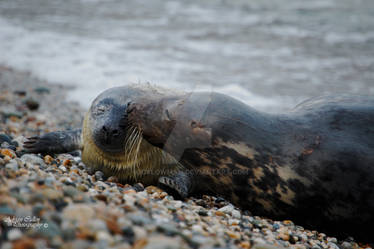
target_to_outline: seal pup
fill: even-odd
[[[369,242],[373,241],[372,232],[367,227],[374,223],[374,98],[367,96],[329,96],[314,98],[304,102],[288,113],[282,114],[269,114],[260,112],[229,96],[214,92],[188,93],[169,93],[149,87],[127,86],[107,90],[96,98],[85,117],[82,130],[78,130],[48,133],[40,137],[29,138],[24,147],[31,152],[59,153],[82,148],[82,161],[89,166],[102,171],[106,174],[118,176],[121,181],[132,182],[138,181],[148,184],[159,184],[176,192],[183,197],[194,194],[212,194],[226,198],[243,209],[249,209],[252,213],[275,219],[292,219],[297,223],[338,237],[351,236]]]

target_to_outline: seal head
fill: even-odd
[[[170,171],[176,170],[181,166],[174,158],[160,148],[154,146],[143,138],[142,130],[137,123],[129,119],[129,116],[133,110],[130,106],[132,102],[137,102],[152,98],[158,98],[163,95],[149,88],[142,89],[135,87],[117,87],[106,90],[95,99],[86,115],[83,123],[82,136],[83,141],[82,160],[88,165],[95,170],[102,170],[106,176],[114,175],[122,181],[133,182],[141,181],[146,184],[157,184],[159,177],[170,174]],[[161,106],[153,105],[153,110],[148,110],[155,115],[159,113],[154,110]]]
[[[92,138],[97,146],[102,150],[106,152],[113,153],[120,152],[124,150],[124,143],[126,135],[129,129],[127,121],[127,117],[126,104],[116,102],[113,98],[105,98],[100,100],[93,105],[89,112],[91,128],[92,132]]]

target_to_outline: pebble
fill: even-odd
[[[6,243],[1,244],[1,249],[10,249],[14,248],[12,244],[13,243],[8,242],[4,242]]]
[[[133,223],[133,224],[142,226],[145,225],[150,224],[151,222],[151,220],[147,217],[143,215],[139,214],[131,214],[129,217],[129,218]]]
[[[164,236],[153,236],[149,238],[145,247],[143,248],[146,249],[180,249],[181,247],[180,240],[176,239],[174,239]]]
[[[63,193],[55,189],[51,188],[44,188],[46,189],[42,189],[40,192],[46,199],[55,200],[62,198],[64,196]]]
[[[9,149],[13,151],[17,151],[15,150],[17,149],[15,145],[7,143],[8,142],[2,142],[4,143],[0,144],[0,148],[1,147],[5,149]]]
[[[108,243],[112,243],[113,239],[111,235],[108,233],[104,231],[98,231],[96,234],[95,239],[99,241],[104,241]]]
[[[148,244],[148,240],[144,238],[140,239],[136,241],[135,242],[132,248],[133,249],[142,249]]]
[[[175,225],[166,223],[162,224],[159,224],[157,227],[158,230],[162,232],[166,235],[171,236],[173,236],[179,233],[178,230]]]
[[[290,220],[284,220],[283,223],[285,225],[294,225],[292,221]]]
[[[249,242],[250,241],[243,241],[239,243],[239,247],[245,249],[249,249],[251,246]]]
[[[341,248],[344,249],[351,249],[352,248],[352,244],[349,242],[345,241],[341,244]]]
[[[60,227],[54,222],[50,220],[42,220],[43,225],[38,229],[34,229],[31,231],[34,231],[36,235],[38,235],[44,238],[51,239],[55,237],[56,236],[61,234]]]
[[[74,197],[78,195],[79,193],[79,192],[75,187],[71,186],[63,186],[63,191],[65,196],[68,196],[73,198]]]
[[[40,168],[44,168],[46,167],[45,163],[43,159],[33,154],[24,154],[23,156],[22,154],[21,160],[26,163],[31,163],[29,164],[38,165],[42,167]]]
[[[21,135],[16,137],[12,140],[12,144],[16,147],[19,147],[19,150],[22,150],[23,148],[23,144],[25,141],[27,139],[23,136]]]
[[[147,237],[147,232],[143,227],[135,226],[134,225],[133,229],[135,237],[134,236],[135,240],[138,240],[143,239]]]
[[[194,225],[191,227],[192,231],[199,233],[204,233],[204,230],[201,225],[196,225],[198,224]]]
[[[67,170],[65,166],[64,165],[60,165],[62,166],[59,166],[59,169],[64,172],[67,172]]]
[[[51,164],[53,160],[53,157],[49,156],[51,155],[46,155],[44,158],[44,162],[47,164]]]
[[[108,177],[107,181],[110,182],[114,182],[115,183],[119,182],[118,178],[115,176],[111,176],[109,177]]]
[[[130,226],[126,226],[121,229],[122,231],[122,233],[124,237],[125,241],[127,241],[132,244],[134,241],[135,237],[135,233],[132,227]]]
[[[232,210],[231,215],[232,213],[232,217],[236,219],[240,219],[241,218],[241,214],[240,211],[236,210]]]
[[[231,205],[227,205],[219,209],[218,210],[218,211],[228,214],[229,214],[233,213],[231,212],[234,211],[234,207]]]
[[[219,210],[215,212],[215,215],[218,216],[225,216],[225,213]]]
[[[327,240],[328,242],[337,243],[337,239],[333,237],[329,238],[327,238]],[[325,237],[326,237],[325,233],[324,236]],[[320,232],[320,234],[321,234],[321,233]]]
[[[96,171],[95,174],[95,179],[98,181],[103,181],[104,173],[100,171]]]
[[[91,207],[84,204],[72,204],[68,206],[63,210],[63,214],[66,218],[79,221],[83,223],[87,223],[90,220],[95,216],[95,212]]]
[[[39,102],[38,102],[32,98],[30,98],[26,100],[25,103],[26,105],[29,109],[30,110],[34,111],[38,109],[39,107]]]
[[[26,96],[27,92],[24,90],[15,90],[14,93],[15,94],[23,97]]]
[[[48,175],[50,176],[47,176],[44,180],[45,185],[52,186],[54,186],[55,181],[56,183],[56,178],[52,175]]]
[[[183,204],[183,202],[178,200],[173,202],[175,208],[178,209],[182,208]]]
[[[240,239],[240,234],[239,233],[228,230],[227,232],[226,232],[229,237],[233,239]]]
[[[16,154],[13,150],[9,149],[1,149],[0,152],[1,155],[11,157],[9,158],[14,158],[18,156]]]
[[[332,242],[328,242],[327,245],[330,249],[340,249],[336,244]]]
[[[62,161],[64,162],[61,164],[65,167],[68,167],[72,165],[72,161],[70,159],[66,159]]]
[[[280,225],[276,223],[274,223],[272,227],[273,227],[274,230],[278,230],[280,227]],[[306,235],[305,234],[305,236],[306,236]]]
[[[106,222],[100,219],[93,219],[88,221],[88,225],[92,231],[96,232],[99,231],[103,231],[107,232],[108,231]]]
[[[136,192],[140,192],[144,190],[144,187],[142,183],[136,183],[133,187]]]
[[[25,237],[25,238],[20,239],[13,242],[13,249],[35,249],[36,247],[36,241],[30,238]]]
[[[19,112],[5,112],[7,111],[3,112],[3,116],[6,118],[12,119],[11,118],[13,117],[19,119],[21,119],[23,117],[23,113]],[[14,121],[16,121],[15,119]]]
[[[199,215],[202,216],[208,216],[208,212],[206,210],[202,209],[201,208],[198,212]]]
[[[5,167],[7,169],[13,171],[17,171],[19,169],[17,161],[16,161],[13,159],[9,161],[10,162],[6,164]]]
[[[71,185],[74,186],[75,184],[71,178],[69,177],[61,177],[60,180],[61,182],[67,185]]]
[[[9,144],[13,143],[12,142],[12,139],[9,135],[1,133],[0,136],[0,144],[4,144],[2,143],[7,142]]]
[[[46,94],[50,93],[50,89],[46,87],[42,86],[38,86],[40,87],[35,87],[34,90],[36,92],[39,94],[43,94],[46,93]]]
[[[22,232],[18,229],[12,229],[8,231],[7,236],[9,241],[13,241],[21,238],[22,236]]]
[[[239,224],[240,221],[236,219],[229,219],[228,222],[229,225],[231,226],[235,225],[234,226]]]

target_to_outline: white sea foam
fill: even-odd
[[[196,67],[196,69],[205,65],[194,64],[189,65],[180,61],[173,63],[173,70],[168,70],[168,63],[158,63],[154,55],[145,51],[123,50],[123,42],[101,39],[89,39],[68,34],[62,34],[49,31],[32,31],[12,24],[6,20],[0,18],[0,30],[1,50],[0,63],[14,68],[31,72],[36,76],[49,81],[74,86],[74,90],[70,93],[70,98],[79,102],[87,108],[94,98],[102,91],[110,87],[123,85],[127,83],[146,82],[166,87],[191,91],[211,90],[231,95],[253,106],[265,109],[270,109],[277,105],[277,100],[256,96],[241,86],[232,84],[221,87],[199,84],[187,84],[177,81],[177,75],[172,74],[179,69]],[[119,58],[117,54],[123,54],[125,58]]]

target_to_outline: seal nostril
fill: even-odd
[[[112,131],[112,136],[115,137],[119,136],[119,130],[116,129]]]
[[[104,132],[107,132],[107,130],[106,126],[103,126],[102,129]]]

